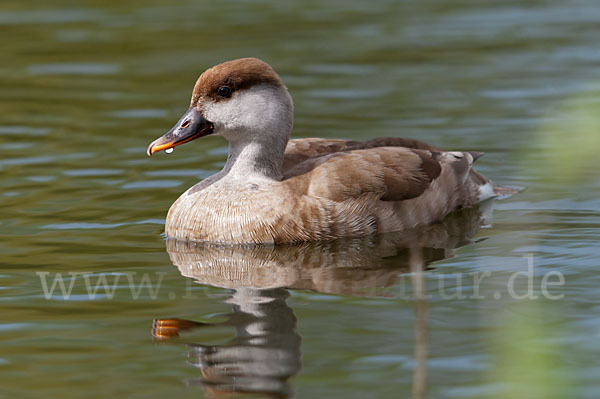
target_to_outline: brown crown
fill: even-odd
[[[284,86],[277,74],[270,65],[263,61],[255,58],[243,58],[222,63],[208,69],[200,75],[194,87],[191,103],[192,107],[196,106],[201,99],[210,99],[214,101],[223,100],[217,94],[217,90],[222,86],[228,86],[233,92],[245,89],[257,84],[266,83],[272,84],[278,86]]]

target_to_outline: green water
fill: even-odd
[[[29,1],[0,3],[0,256],[0,397],[99,398],[228,397],[234,392],[252,397],[345,398],[501,398],[598,397],[600,319],[597,296],[600,217],[598,158],[600,147],[600,5],[594,0],[478,1],[212,1]],[[492,219],[469,211],[433,228],[403,234],[272,250],[191,248],[164,241],[162,234],[167,207],[188,187],[220,169],[227,154],[224,140],[214,136],[179,147],[171,155],[145,156],[146,145],[170,128],[186,108],[197,74],[220,61],[247,56],[261,57],[273,65],[289,88],[296,105],[294,136],[366,139],[382,136],[414,137],[443,148],[485,151],[476,168],[499,183],[526,188],[521,194],[493,204]],[[153,337],[153,320],[173,318],[209,323],[165,340]],[[59,272],[71,296],[47,292]]]

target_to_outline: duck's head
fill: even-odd
[[[159,151],[166,150],[198,138],[212,134],[224,136],[229,142],[257,142],[285,147],[291,131],[293,120],[293,104],[287,89],[271,66],[257,58],[244,58],[226,62],[212,67],[200,75],[194,87],[190,107],[171,130],[150,144],[147,150],[149,156]]]

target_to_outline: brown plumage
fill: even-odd
[[[218,65],[203,73],[195,85],[190,109],[171,131],[151,144],[148,154],[178,145],[207,134],[220,134],[229,141],[229,157],[223,170],[192,187],[175,202],[169,211],[166,224],[166,236],[186,240],[231,243],[275,243],[322,240],[402,230],[438,221],[454,210],[470,206],[494,194],[494,186],[486,178],[472,170],[473,161],[482,153],[446,152],[413,139],[381,138],[364,142],[313,138],[289,140],[293,107],[287,90],[271,67],[258,59],[241,59]]]
[[[226,86],[237,91],[245,89],[257,84],[265,83],[283,87],[283,84],[274,70],[268,64],[252,62],[252,59],[239,59],[218,65],[205,71],[198,79],[194,87],[192,95],[191,106],[196,106],[200,101],[209,99],[215,101],[223,100],[217,94],[217,89],[222,86]]]

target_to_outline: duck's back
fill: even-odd
[[[285,150],[284,164],[283,167],[284,171],[308,159],[337,152],[382,147],[401,147],[433,151],[440,151],[439,149],[418,140],[406,138],[382,137],[366,141],[358,141],[338,139],[308,138],[294,139],[289,141]]]
[[[377,233],[401,230],[438,221],[454,210],[471,206],[482,199],[482,188],[489,185],[489,191],[493,196],[493,187],[491,183],[472,169],[473,159],[481,154],[465,152],[445,152],[416,140],[406,139],[383,138],[365,142],[356,142],[339,140],[309,139],[292,140],[286,151],[286,167],[283,183],[295,192],[296,197],[303,196],[316,199],[320,206],[313,212],[313,219],[323,218],[324,213],[332,214],[335,221],[323,224],[326,231],[333,224],[336,231],[323,233],[338,236]],[[334,210],[329,209],[318,212],[324,205],[335,204]]]

